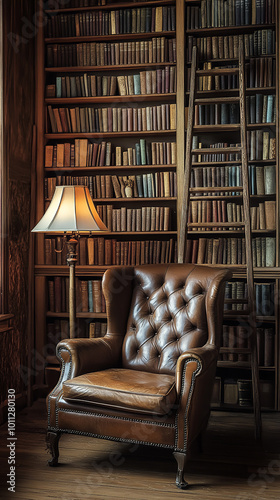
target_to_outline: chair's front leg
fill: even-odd
[[[173,454],[177,462],[178,467],[177,471],[176,480],[176,486],[181,489],[186,489],[188,485],[188,484],[184,479],[184,470],[186,462],[187,457],[185,453],[181,452],[173,452]]]
[[[58,465],[59,451],[58,443],[62,433],[58,432],[49,431],[48,430],[46,439],[47,445],[47,447],[50,452],[52,456],[52,457],[48,462],[49,466],[56,466]]]

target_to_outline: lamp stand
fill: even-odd
[[[76,322],[76,304],[75,281],[75,267],[77,260],[77,247],[78,241],[73,234],[67,242],[67,263],[69,266],[69,328],[70,338],[75,338]]]

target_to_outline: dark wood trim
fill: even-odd
[[[58,9],[51,10],[51,9],[46,10],[46,13],[51,14],[56,13],[79,12],[87,11],[102,10],[111,10],[114,6],[114,4],[110,3],[107,5],[102,5],[87,7],[72,8]],[[176,2],[176,0],[156,0],[154,1],[147,1],[137,2],[137,7],[155,6],[168,5],[174,5]],[[123,3],[119,2],[116,8],[123,8],[136,7],[134,2]],[[186,0],[189,4],[193,3],[197,3],[197,0]]]
[[[140,33],[132,34],[134,33],[126,34],[105,35],[95,36],[87,36],[59,38],[46,38],[45,41],[46,44],[54,44],[58,43],[62,44],[71,43],[79,43],[102,42],[122,40],[139,40],[151,38],[168,37],[176,37],[176,31],[163,31],[161,32],[150,32]]]

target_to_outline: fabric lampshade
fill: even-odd
[[[84,232],[109,231],[100,218],[97,212],[87,187],[83,186],[57,186],[50,204],[44,215],[31,232]]]

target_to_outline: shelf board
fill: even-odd
[[[45,10],[45,13],[50,14],[64,13],[71,12],[82,12],[98,10],[98,11],[107,10],[112,10],[124,8],[135,8],[135,2],[121,2],[117,4],[113,3],[110,3],[106,5],[94,6],[73,8],[55,9],[49,9]],[[177,1],[173,0],[156,0],[154,1],[143,1],[137,2],[137,7],[155,6],[168,5],[175,5]],[[187,0],[187,4],[197,3],[197,0]]]
[[[176,93],[168,93],[166,94],[147,94],[120,96],[98,96],[92,97],[58,98],[46,98],[45,101],[46,104],[60,105],[73,104],[92,104],[109,103],[116,102],[114,103],[123,102],[139,102],[143,101],[147,102],[156,101],[174,101],[176,97]]]
[[[213,27],[194,29],[190,29],[186,30],[186,34],[195,36],[199,37],[204,36],[227,35],[236,34],[241,33],[239,34],[251,33],[258,30],[273,29],[275,28],[275,23],[265,24],[261,24],[247,25],[235,26]]]
[[[164,135],[168,136],[176,134],[176,130],[161,130],[159,131],[141,131],[119,132],[100,132],[92,133],[88,132],[84,133],[48,133],[44,135],[46,139],[75,139],[81,138],[96,139],[100,139],[124,137],[125,138],[130,137],[149,136],[160,135]]]
[[[35,264],[35,276],[69,276],[69,266],[65,265],[53,265]],[[103,275],[106,270],[112,267],[122,267],[124,266],[100,265],[102,266],[94,265],[83,265],[85,266],[76,265],[76,276],[94,276],[99,277]],[[280,279],[280,268],[278,267],[270,268],[254,268],[254,280],[269,279]],[[231,269],[234,278],[246,278],[247,265],[219,264],[211,266],[219,269],[223,269],[227,268]],[[211,264],[200,264],[203,266],[208,266]]]
[[[136,232],[128,231],[121,231],[117,232],[109,231],[111,232],[102,231],[102,233],[97,233],[99,234],[94,235],[94,237],[112,237],[117,238],[115,237],[131,236],[135,236],[141,239],[142,239],[142,236],[177,236],[177,231],[167,230],[169,231],[134,231]],[[49,236],[57,236],[65,234],[61,230],[61,232],[48,233]],[[89,236],[89,233],[88,235],[85,236]],[[122,201],[124,200],[123,198]]]
[[[163,202],[175,201],[178,199],[175,197],[146,197],[128,198],[124,198],[120,197],[122,198],[95,198],[94,200],[95,204],[102,203],[113,203],[117,202],[118,203],[143,202],[154,202],[152,203]],[[45,201],[51,201],[48,197]]]
[[[110,41],[115,42],[119,41],[132,40],[138,40],[162,37],[176,37],[176,31],[163,31],[161,32],[154,32],[136,33],[114,34],[106,35],[70,37],[45,38],[45,43],[48,44],[86,43],[95,42],[101,42],[99,43]]]
[[[193,128],[193,132],[200,133],[206,133],[229,132],[239,132],[240,130],[240,124],[217,124],[213,125],[195,125]],[[247,124],[247,129],[250,130],[254,130],[262,128],[275,128],[276,124],[274,123],[258,123],[256,124]]]
[[[9,326],[0,326],[0,334],[10,332],[8,331],[13,331],[14,329],[13,327]]]
[[[51,73],[64,73],[83,72],[81,73],[88,72],[93,72],[116,71],[144,69],[151,69],[154,67],[158,68],[168,66],[176,66],[176,62],[158,62],[156,63],[145,63],[137,64],[117,65],[95,66],[74,66],[68,67],[70,66],[64,67],[46,67],[44,71]]]
[[[240,201],[244,198],[240,195],[225,195],[221,194],[223,195],[208,195],[190,196],[190,200],[193,201],[198,201],[202,200],[204,201],[217,200],[228,200],[233,202],[238,201]],[[270,200],[274,200],[276,197],[275,193],[274,195],[250,195],[250,200],[255,201]]]
[[[12,314],[0,314],[0,326],[2,322],[5,322],[10,320],[15,317],[14,316],[13,314]]]
[[[76,315],[77,318],[93,318],[100,319],[107,318],[107,314],[105,313],[99,313],[81,312],[77,312]],[[47,317],[54,318],[69,318],[69,313],[67,312],[52,312],[48,311],[46,314]]]
[[[242,161],[241,160],[229,161],[230,160],[224,161],[214,161],[208,160],[210,161],[200,162],[192,162],[192,167],[196,168],[197,167],[213,167],[217,166],[236,165],[242,165]],[[258,164],[256,165],[260,165],[264,164],[266,165],[270,164],[271,165],[276,164],[276,159],[269,159],[267,160],[250,160],[249,159],[248,164],[253,165]],[[217,148],[213,148],[211,152],[211,153],[215,154],[214,150]],[[194,151],[198,154],[199,148]]]
[[[81,174],[88,173],[92,173],[90,174],[96,173],[102,171],[116,172],[129,170],[130,172],[133,170],[156,170],[161,169],[163,170],[176,169],[176,165],[172,164],[165,165],[141,165],[135,166],[137,165],[131,166],[106,166],[84,167],[63,167],[59,168],[55,167],[45,167],[45,174],[60,173],[76,173],[74,174],[81,173]]]
[[[206,96],[219,97],[219,96],[238,95],[239,93],[239,88],[229,88],[231,89],[210,90],[198,91],[196,92],[196,96],[201,98]],[[271,92],[275,93],[276,92],[276,88],[277,87],[274,86],[270,87],[247,87],[246,89],[246,93],[249,94],[257,94],[255,93],[270,94]],[[187,91],[186,94],[187,98],[189,95],[189,91]]]
[[[223,59],[218,58],[214,59],[200,59],[200,64],[202,64],[205,62],[210,62],[214,64],[228,65],[231,64],[238,64],[239,61],[238,58],[229,58]],[[265,54],[267,55],[250,56],[245,57],[245,62],[247,62],[251,60],[251,59],[264,58],[276,58],[276,54]],[[191,65],[191,61],[187,61],[185,65],[190,66]]]
[[[241,229],[235,230],[212,230],[208,230],[202,231],[192,230],[188,232],[188,236],[194,235],[203,237],[210,236],[219,236],[225,238],[223,237],[231,236],[240,237],[244,236],[244,230],[242,227]],[[253,230],[251,231],[253,236],[264,235],[274,235],[276,231],[277,230]],[[228,224],[232,227],[234,227],[234,225],[230,223]],[[219,225],[218,221],[215,225],[217,226]],[[202,227],[204,226],[199,226]]]
[[[226,361],[218,360],[217,365],[220,368],[241,369],[251,369],[251,364],[250,362],[242,361],[235,361],[237,362],[230,361]],[[266,371],[275,371],[275,367],[269,367],[259,366],[259,370]]]

